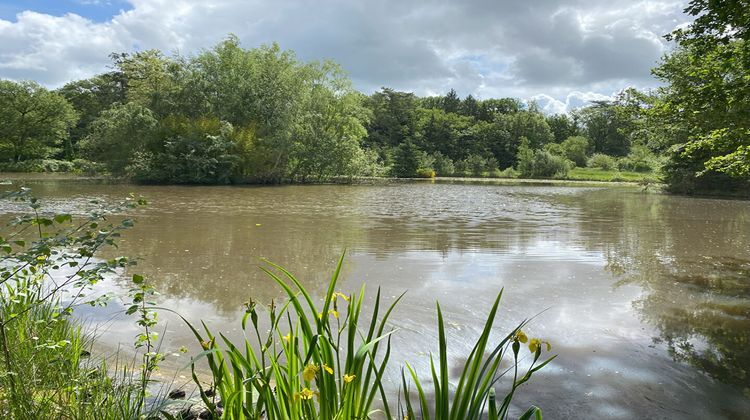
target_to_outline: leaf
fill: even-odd
[[[54,220],[59,224],[61,224],[67,221],[72,221],[72,216],[69,214],[59,214],[54,216]]]

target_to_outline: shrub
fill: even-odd
[[[464,158],[464,160],[459,160],[455,162],[455,166],[454,175],[463,176],[467,174],[469,167],[467,162]]]
[[[421,168],[417,170],[417,177],[422,178],[433,178],[436,176],[436,172],[431,169],[427,169]]]
[[[132,200],[111,208],[96,202],[89,203],[94,207],[88,216],[74,216],[67,214],[50,215],[26,189],[0,195],[28,208],[28,212],[5,226],[0,226],[0,276],[3,288],[0,297],[0,409],[7,418],[28,419],[47,418],[74,419],[146,418],[151,415],[146,400],[150,377],[160,357],[153,346],[153,334],[139,335],[136,354],[142,357],[143,369],[132,366],[117,367],[117,377],[111,377],[107,364],[89,356],[92,348],[92,336],[86,333],[73,315],[76,308],[82,305],[98,306],[107,302],[103,297],[88,296],[94,285],[130,265],[132,261],[121,256],[107,260],[100,257],[101,249],[114,245],[121,232],[133,225],[131,220],[109,221],[108,215],[121,213],[137,204]],[[138,324],[146,328],[152,326],[153,314],[147,307],[152,294],[145,291],[146,284],[141,276],[133,276],[135,289],[130,292],[137,309],[129,313],[139,312]],[[155,395],[149,398],[157,405],[162,401]],[[51,272],[57,272],[54,281],[50,281]]]
[[[572,136],[564,140],[561,144],[565,157],[573,162],[577,167],[584,167],[587,163],[587,153],[589,146],[589,142],[587,138],[582,136]]]
[[[561,178],[565,176],[570,169],[574,166],[572,162],[561,156],[554,155],[544,150],[538,150],[528,153],[524,153],[519,162],[519,171],[521,176],[525,178]]]
[[[163,182],[183,184],[229,184],[239,157],[232,153],[234,144],[231,139],[233,128],[230,124],[215,121],[215,125],[211,124],[207,125],[201,120],[186,122],[173,130],[179,132],[164,142],[164,151],[159,153],[137,152],[132,155],[131,163],[126,169],[126,173],[134,179],[141,182]]]
[[[441,152],[437,152],[433,155],[434,159],[434,165],[433,167],[437,175],[442,176],[448,176],[453,175],[456,171],[453,160],[445,156]]]
[[[587,166],[593,168],[597,168],[605,170],[613,170],[617,169],[617,161],[614,157],[600,153],[596,153],[589,158],[587,162]]]
[[[483,157],[476,154],[471,154],[466,159],[466,165],[470,171],[473,176],[481,176],[483,173],[487,164],[487,160]]]
[[[74,172],[87,175],[92,175],[101,174],[106,172],[106,166],[103,164],[83,159],[75,159],[72,161],[74,169]]]
[[[498,178],[518,178],[520,174],[519,172],[512,167],[509,167],[501,171],[497,171],[494,176]]]
[[[29,160],[17,162],[10,162],[0,163],[0,172],[33,172],[37,173],[46,172],[70,172],[74,170],[74,164],[68,161],[52,159],[35,159],[33,160]]]
[[[399,145],[395,150],[393,154],[393,164],[391,168],[391,175],[397,177],[404,177],[406,178],[415,176],[420,164],[419,159],[419,150],[410,140]]]
[[[618,163],[619,170],[639,172],[651,172],[655,170],[660,166],[656,157],[647,147],[638,145],[632,148],[630,153],[625,157],[621,158]]]

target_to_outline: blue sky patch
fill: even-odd
[[[61,16],[69,13],[73,13],[96,22],[104,22],[109,20],[116,15],[122,10],[128,10],[133,8],[126,0],[8,0],[0,4],[0,19],[6,20],[14,22],[17,14],[28,10],[55,16]]]

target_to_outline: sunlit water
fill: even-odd
[[[205,320],[213,329],[240,338],[239,324],[244,302],[251,298],[265,303],[282,294],[258,268],[262,257],[284,265],[320,296],[343,249],[348,250],[341,289],[352,293],[365,283],[371,295],[380,286],[389,300],[407,290],[392,319],[398,331],[394,339],[394,367],[405,359],[427,375],[429,352],[436,350],[435,301],[439,300],[447,319],[451,361],[458,364],[467,353],[497,292],[504,289],[497,333],[507,332],[523,319],[538,315],[527,328],[529,335],[549,339],[558,358],[517,394],[517,407],[539,404],[549,418],[744,418],[750,410],[750,202],[682,197],[643,192],[635,187],[428,183],[369,186],[185,187],[110,185],[81,181],[24,181],[54,210],[78,213],[92,197],[115,202],[132,191],[150,200],[148,208],[134,212],[138,225],[124,236],[116,253],[142,258],[136,270],[153,278],[164,306],[175,309],[192,321]],[[116,298],[108,308],[83,310],[78,314],[100,325],[100,341],[110,348],[130,346],[137,331],[132,320],[117,314],[123,308]],[[196,350],[194,339],[175,318],[165,314],[164,352],[171,353],[184,345]],[[125,275],[102,289],[121,294],[128,286]],[[187,356],[174,357],[170,366],[183,367]],[[16,208],[3,202],[0,212],[9,213]],[[399,380],[396,368],[388,378]]]

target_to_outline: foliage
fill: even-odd
[[[81,152],[90,159],[104,164],[110,172],[116,175],[121,175],[125,172],[125,168],[130,165],[136,156],[140,157],[154,141],[157,132],[158,122],[152,111],[136,103],[117,104],[103,113],[95,120],[91,124],[90,134],[80,142]]]
[[[711,192],[722,191],[747,193],[750,189],[750,163],[747,152],[750,142],[750,44],[748,28],[749,13],[747,2],[709,2],[702,0],[693,0],[685,10],[698,18],[692,23],[667,35],[678,42],[676,50],[665,58],[652,73],[667,85],[660,89],[660,96],[654,107],[655,118],[663,126],[667,144],[672,146],[668,151],[669,160],[664,169],[665,179],[672,190],[682,192]]]
[[[245,50],[234,35],[194,56],[166,55],[157,50],[112,54],[112,70],[85,80],[70,82],[53,94],[30,82],[2,82],[6,92],[26,92],[27,102],[57,103],[60,118],[40,131],[27,121],[0,126],[0,152],[18,162],[49,157],[84,158],[105,166],[106,172],[144,182],[229,184],[245,183],[318,182],[341,176],[415,176],[418,169],[432,169],[442,175],[496,176],[501,169],[524,167],[536,160],[539,166],[562,166],[567,159],[582,168],[592,152],[621,158],[622,170],[652,171],[662,166],[661,155],[670,157],[663,171],[673,190],[690,191],[728,189],[737,191],[750,190],[748,85],[749,51],[746,29],[726,26],[745,22],[748,14],[735,3],[723,4],[694,0],[685,11],[697,17],[694,23],[669,35],[680,44],[653,72],[666,86],[647,94],[628,87],[608,101],[596,101],[569,114],[543,115],[537,106],[512,98],[462,98],[452,89],[443,95],[423,97],[386,88],[367,96],[355,91],[339,66],[331,62],[305,62],[275,44]],[[2,135],[21,126],[29,130],[23,136]],[[205,129],[174,130],[175,120],[183,127],[201,127]],[[36,164],[20,165],[20,170],[40,170]],[[12,108],[2,107],[4,122]],[[85,173],[93,173],[96,166],[87,166]],[[522,151],[523,138],[531,152]]]
[[[592,168],[597,168],[605,170],[614,170],[618,168],[617,160],[613,157],[608,155],[599,153],[595,153],[588,159],[587,163],[587,167]]]
[[[473,176],[481,176],[485,169],[487,164],[487,160],[480,155],[476,154],[472,154],[467,157],[465,161],[467,167]]]
[[[245,334],[244,343],[234,343],[222,334],[214,335],[205,323],[201,331],[187,323],[205,350],[191,361],[193,365],[205,358],[212,372],[213,387],[222,403],[221,407],[205,391],[205,385],[193,375],[205,403],[214,414],[233,419],[343,419],[372,417],[375,398],[381,397],[383,414],[390,419],[398,412],[399,418],[416,418],[405,376],[403,382],[404,402],[394,406],[384,388],[383,377],[390,361],[392,335],[397,331],[388,328],[388,320],[400,296],[385,308],[378,290],[371,314],[364,316],[362,309],[365,296],[364,285],[356,295],[346,295],[336,291],[343,261],[342,255],[330,281],[322,304],[316,306],[311,295],[293,275],[281,267],[271,263],[264,270],[284,292],[288,300],[280,306],[273,302],[267,308],[269,330],[260,321],[258,303],[251,301],[246,304],[246,312],[242,319],[242,329]],[[541,355],[543,344],[550,350],[549,344],[538,339],[529,340],[517,327],[494,347],[489,347],[490,335],[500,300],[499,295],[487,319],[485,327],[460,374],[460,379],[453,398],[449,397],[448,385],[449,375],[443,316],[438,305],[438,320],[440,367],[435,396],[437,418],[478,419],[494,392],[495,385],[506,372],[514,371],[513,384],[493,418],[505,418],[515,390],[552,359],[530,367],[524,376],[518,378],[518,355],[521,343],[528,342],[535,364]],[[407,368],[418,389],[423,418],[429,418],[427,403],[419,377],[408,363]],[[511,368],[504,371],[500,369],[500,363],[511,348],[514,355]],[[541,411],[532,406],[529,416]],[[485,360],[485,349],[489,351],[489,358]],[[433,364],[433,379],[437,375]]]
[[[89,133],[91,124],[103,112],[111,107],[116,103],[126,103],[126,87],[122,75],[114,71],[97,75],[88,79],[69,82],[56,91],[70,103],[80,117],[76,125],[71,129],[69,146],[64,151],[65,159],[74,159],[78,154],[78,142],[84,138]]]
[[[453,175],[456,171],[453,160],[445,156],[441,152],[437,152],[433,155],[434,163],[433,167],[438,176],[448,176]]]
[[[436,174],[436,172],[432,169],[420,168],[417,172],[416,176],[420,178],[435,178]]]
[[[162,125],[163,136],[167,139],[164,143],[161,151],[154,153],[143,153],[134,155],[126,171],[133,179],[144,182],[162,182],[196,184],[228,184],[238,160],[233,153],[234,144],[232,140],[234,129],[230,124],[213,119],[186,120],[182,119],[168,119]]]
[[[587,162],[587,155],[589,147],[589,142],[587,138],[582,136],[573,136],[565,139],[561,144],[562,150],[565,157],[573,162],[576,166],[581,167],[585,166]]]
[[[579,122],[575,114],[571,116],[564,114],[554,114],[546,117],[546,120],[554,137],[555,143],[560,143],[569,138],[580,135],[580,131]]]
[[[526,139],[522,138],[517,157],[517,170],[520,176],[524,178],[563,178],[573,166],[573,163],[562,156],[550,153],[550,151],[542,149],[533,150]],[[557,149],[561,152],[559,145],[554,145],[559,147],[545,148],[548,149]]]
[[[26,159],[46,158],[57,152],[68,138],[68,131],[76,122],[78,117],[72,106],[59,94],[51,92],[34,82],[16,82],[0,79],[0,155],[3,161],[12,161],[19,162]]]
[[[515,390],[529,380],[533,374],[549,363],[554,357],[537,364],[544,344],[548,352],[551,348],[550,344],[537,338],[529,339],[521,329],[525,325],[525,321],[508,334],[493,347],[490,343],[490,336],[502,294],[502,291],[496,298],[480,335],[465,362],[459,369],[460,375],[457,386],[455,380],[451,381],[444,321],[439,302],[437,307],[439,342],[437,369],[433,354],[429,357],[434,391],[432,397],[428,397],[420,379],[415,370],[407,363],[406,367],[415,385],[418,405],[412,402],[412,396],[407,383],[407,374],[402,369],[402,380],[405,397],[405,407],[401,409],[403,418],[417,418],[416,412],[420,412],[421,418],[429,420],[433,414],[436,419],[481,419],[485,408],[488,407],[490,419],[506,419]],[[499,408],[496,405],[496,398],[494,386],[510,370],[514,371],[510,390],[503,400]],[[524,374],[519,379],[519,355],[521,343],[528,343],[534,359]],[[533,405],[520,418],[541,417],[541,410]],[[500,367],[509,350],[514,356],[510,368]]]
[[[53,159],[35,159],[16,162],[8,162],[0,163],[0,172],[70,172],[75,169],[75,165],[73,162]]]
[[[619,159],[618,166],[620,170],[639,172],[651,172],[659,169],[660,165],[655,155],[645,146],[636,145],[632,147],[631,152],[625,157]]]
[[[582,109],[578,113],[585,127],[587,137],[590,141],[591,147],[593,152],[615,156],[623,156],[627,154],[631,144],[632,139],[629,135],[631,121],[625,114],[620,103],[609,101],[596,101],[592,106]]]
[[[314,69],[317,73],[314,77],[312,87],[303,104],[304,112],[295,126],[293,134],[294,141],[290,157],[290,179],[306,181],[308,176],[314,176],[318,181],[336,175],[351,176],[361,174],[362,168],[356,164],[364,158],[364,153],[360,147],[360,142],[367,132],[362,124],[367,118],[366,110],[362,107],[362,96],[353,90],[349,81],[338,66],[329,61]]]
[[[156,365],[152,363],[140,370],[142,380],[138,385],[130,380],[130,374],[137,369],[114,366],[120,371],[119,378],[110,377],[107,364],[90,360],[91,337],[83,332],[79,322],[71,318],[75,308],[81,305],[103,305],[108,300],[106,296],[88,296],[91,287],[122,268],[132,265],[133,261],[123,257],[104,260],[98,258],[99,250],[114,245],[121,232],[133,225],[131,219],[124,219],[117,223],[107,221],[110,214],[143,204],[141,200],[130,199],[113,208],[92,201],[89,215],[78,218],[68,214],[47,215],[38,201],[25,190],[4,194],[4,198],[13,200],[28,207],[29,213],[18,216],[7,225],[0,236],[0,281],[3,291],[0,295],[0,385],[0,411],[12,418],[132,418],[149,414],[144,404],[150,375]],[[143,353],[147,359],[159,358],[152,346]],[[140,276],[134,276],[134,284],[146,284]],[[142,302],[137,292],[132,299]]]
[[[391,171],[392,176],[399,177],[412,177],[416,175],[416,173],[420,166],[419,157],[419,149],[412,142],[408,141],[396,147],[393,158],[393,164]]]

